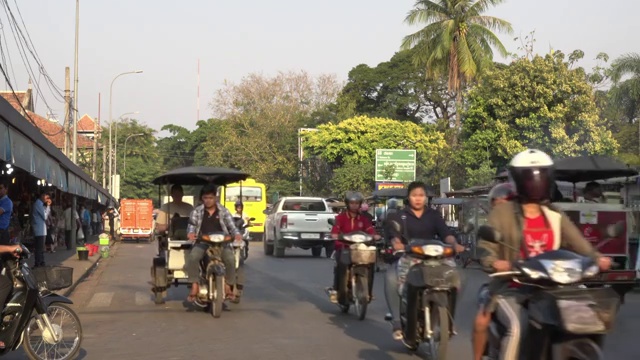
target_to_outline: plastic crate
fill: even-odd
[[[39,267],[32,269],[32,271],[39,285],[40,285],[51,291],[61,290],[72,286],[73,282],[73,267],[57,266],[48,266],[46,267]]]

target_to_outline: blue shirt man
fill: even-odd
[[[13,208],[13,204],[8,195],[8,183],[4,179],[0,178],[0,245],[9,245],[10,241],[8,228],[9,228],[11,216]]]

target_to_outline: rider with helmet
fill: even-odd
[[[240,264],[236,272],[237,279],[236,284],[237,291],[236,296],[233,302],[238,303],[243,294],[243,291],[245,279],[244,264],[244,260],[240,259]],[[249,216],[245,215],[243,212],[243,202],[239,200],[234,203],[236,212],[233,216],[234,220],[237,218],[242,219],[243,223],[241,224],[250,224]],[[249,242],[246,238],[244,234],[249,229],[242,229],[239,219],[236,224],[236,227],[243,235],[245,245],[244,250],[244,254],[245,258],[248,257],[249,246]]]
[[[364,198],[362,194],[358,192],[352,192],[350,191],[346,193],[344,201],[347,208],[345,212],[338,214],[335,219],[335,223],[331,231],[332,237],[335,241],[335,250],[334,257],[336,261],[334,268],[334,280],[333,287],[328,289],[331,301],[335,303],[338,302],[336,289],[340,289],[339,284],[346,270],[343,265],[339,262],[341,252],[345,245],[342,241],[337,240],[340,234],[346,234],[357,231],[363,231],[373,236],[376,241],[380,236],[376,234],[375,229],[371,221],[361,213],[361,208]],[[372,295],[373,279],[374,269],[373,265],[369,272],[369,294]]]
[[[514,156],[508,167],[509,179],[517,195],[513,201],[495,205],[488,216],[488,224],[501,235],[501,242],[492,242],[479,238],[478,245],[481,264],[486,272],[502,272],[511,270],[513,261],[538,255],[547,251],[568,248],[579,254],[592,257],[603,271],[611,267],[611,259],[603,256],[595,250],[569,218],[550,204],[555,189],[554,178],[554,164],[550,156],[540,150],[528,149]],[[496,320],[503,324],[507,330],[502,343],[500,359],[516,359],[519,353],[520,341],[527,336],[522,332],[526,330],[527,316],[520,302],[530,288],[513,283],[498,295],[490,294],[491,300],[482,305],[490,312],[495,311]],[[475,354],[476,359],[482,358],[480,354]]]
[[[478,295],[479,299],[479,308],[474,323],[474,330],[472,334],[472,338],[474,355],[474,360],[482,360],[487,342],[488,330],[491,319],[491,313],[487,310],[486,306],[492,298],[488,288],[488,284],[485,284],[480,287]],[[491,189],[488,195],[489,204],[491,209],[499,205],[513,200],[516,195],[511,184],[507,182],[498,184]]]

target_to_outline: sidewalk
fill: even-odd
[[[102,259],[100,253],[97,253],[90,257],[88,261],[83,261],[79,260],[75,248],[71,250],[67,250],[64,246],[56,249],[54,253],[45,252],[45,262],[47,266],[65,266],[73,268],[73,285],[69,288],[62,290],[58,293],[65,296],[69,296],[79,282],[95,268]],[[98,245],[98,235],[91,235],[86,243]],[[33,266],[35,260],[33,256],[28,260],[29,266]],[[112,240],[110,247],[114,247],[114,243]]]

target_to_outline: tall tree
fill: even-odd
[[[413,8],[408,14],[405,20],[409,25],[423,24],[427,25],[416,32],[405,37],[402,44],[402,49],[418,48],[414,61],[418,65],[426,66],[427,74],[433,78],[443,74],[448,74],[448,90],[456,94],[456,115],[454,140],[457,140],[457,133],[461,127],[462,86],[472,80],[483,66],[491,62],[495,49],[503,56],[507,56],[507,50],[493,31],[512,33],[512,29],[509,22],[495,17],[483,15],[490,7],[500,4],[505,0],[417,0]]]

